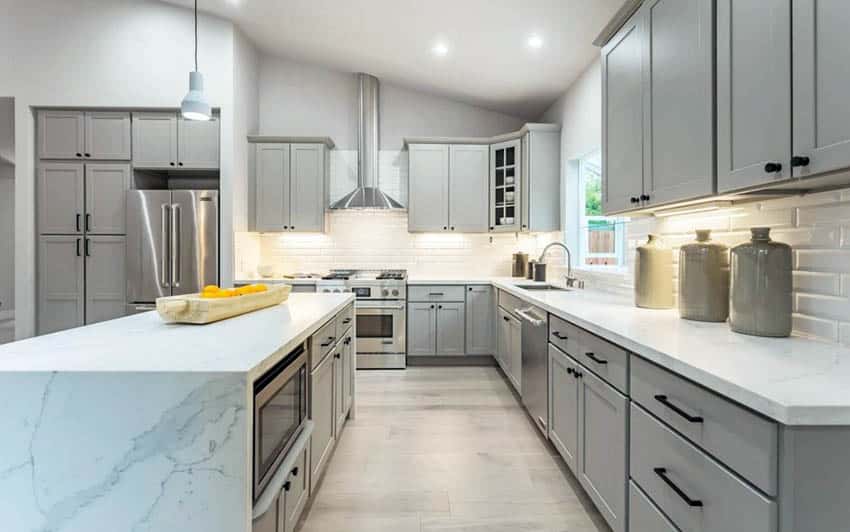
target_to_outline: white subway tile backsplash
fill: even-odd
[[[833,223],[845,221],[850,221],[850,202],[841,203],[822,205],[813,205],[799,208],[798,224],[803,226],[821,223]]]
[[[821,273],[798,271],[793,272],[793,287],[796,292],[803,292],[815,294],[830,295],[839,295],[841,292],[841,284],[839,275],[831,273]]]
[[[809,337],[834,341],[838,341],[838,326],[837,322],[830,320],[817,318],[797,313],[793,315],[792,322],[793,329],[797,334]]]
[[[843,272],[850,271],[850,250],[815,249],[809,250],[806,249],[802,250],[797,250],[796,268],[800,270],[810,271],[833,272],[839,273]]]
[[[850,323],[839,323],[839,339],[840,343],[846,346],[850,346]]]
[[[796,296],[797,300],[797,312],[811,316],[815,316],[837,320],[842,320],[850,318],[850,299],[843,297],[819,295],[815,294],[798,293]]]

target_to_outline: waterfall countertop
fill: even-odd
[[[447,279],[416,277],[408,281],[412,285],[490,284],[548,312],[621,346],[625,349],[785,425],[850,425],[850,349],[836,344],[795,336],[788,338],[770,338],[750,336],[732,332],[727,324],[690,321],[679,318],[677,310],[653,310],[636,308],[630,297],[593,290],[545,291],[524,290],[517,285],[534,284],[524,279],[475,277]]]

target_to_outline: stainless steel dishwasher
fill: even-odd
[[[521,394],[523,402],[535,422],[544,435],[548,436],[547,428],[548,420],[548,338],[547,313],[533,306],[527,306],[516,310],[516,314],[522,319],[522,330],[521,345],[522,351]]]

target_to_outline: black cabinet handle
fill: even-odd
[[[295,226],[291,226],[290,229],[291,230],[295,230]]]
[[[433,305],[430,305],[430,308],[433,309],[435,308],[435,305],[431,304]]]
[[[447,230],[449,228],[447,226],[443,226],[443,230]]]
[[[444,293],[442,292],[431,292],[430,291],[429,296],[444,296]]]
[[[668,397],[662,394],[660,395],[655,395],[654,398],[668,408],[678,414],[689,422],[694,423],[704,423],[704,418],[700,416],[693,416],[689,414],[669,401]]]
[[[82,153],[76,153],[76,157],[82,157]]]
[[[345,345],[350,345],[352,339],[353,338],[349,337],[344,341]]]
[[[91,154],[89,153],[85,153],[84,156],[87,157],[91,157]]]
[[[338,353],[337,352],[334,356],[335,359],[340,359],[341,357],[342,356]]]
[[[574,377],[578,379],[583,377],[583,373],[576,369],[573,372]]]
[[[568,340],[568,337],[564,336],[563,337],[559,331],[555,331],[551,334],[555,337],[561,340]]]
[[[567,373],[571,375],[574,373],[574,369],[572,368],[567,368]]]
[[[299,468],[298,467],[294,467],[291,472],[292,476],[293,476],[297,477],[299,472]]]
[[[594,362],[598,364],[603,365],[608,364],[608,361],[603,359],[597,358],[593,352],[585,352],[585,356],[592,360]]]
[[[442,305],[438,305],[438,309],[442,309],[443,308]]]
[[[91,215],[90,213],[86,213],[85,218],[85,231],[90,231],[91,219]]]
[[[503,320],[507,322],[511,321],[510,320],[510,318],[506,316],[503,316]]]
[[[82,239],[78,238],[76,240],[76,256],[79,257],[81,256],[80,246],[81,242],[81,240]]]
[[[648,201],[650,200],[650,196],[647,194],[643,194],[640,196],[640,200],[644,201]]]
[[[284,230],[287,230],[288,228],[289,227],[285,225],[284,227],[283,225]]]
[[[322,342],[321,347],[327,347],[331,345],[333,345],[332,344],[336,338],[334,337],[328,337],[327,339],[327,343],[323,343]]]
[[[90,239],[86,238],[84,242],[84,252],[86,257],[90,257],[91,256],[90,251]]]
[[[494,227],[492,226],[488,229],[491,231],[495,230],[494,229]]]
[[[178,166],[182,167],[183,165],[183,163],[182,162],[178,162]]]
[[[168,163],[171,165],[169,166],[175,166],[175,163],[173,162]]]
[[[345,318],[342,323],[345,324],[347,324],[351,322],[353,320],[350,318]]]
[[[782,169],[782,165],[781,163],[771,162],[767,162],[764,167],[764,171],[767,173],[777,173],[781,171]]]
[[[635,204],[640,202],[640,199],[637,197],[631,197],[630,200],[631,203]]]
[[[75,224],[76,230],[77,231],[79,232],[81,229],[81,214],[77,213],[76,216],[76,220]]]
[[[666,468],[654,468],[654,472],[690,507],[703,507],[703,501],[692,499],[668,477]]]
[[[290,481],[286,481],[283,485],[283,489],[285,492],[289,492],[291,488],[291,483]]]
[[[807,156],[793,156],[791,159],[791,167],[802,167],[810,165],[810,158]]]
[[[454,231],[455,229],[455,227],[453,226],[451,226],[451,230]]]

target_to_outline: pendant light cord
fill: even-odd
[[[194,42],[194,53],[195,71],[198,72],[198,0],[195,0],[194,5],[194,23],[195,37]]]

